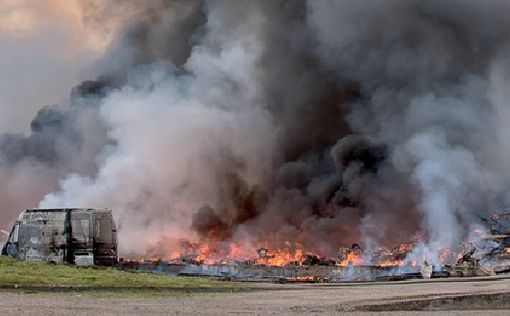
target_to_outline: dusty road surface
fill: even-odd
[[[253,291],[232,293],[194,293],[172,292],[155,295],[136,294],[118,295],[114,293],[42,293],[32,294],[9,291],[0,291],[0,315],[184,315],[324,315],[342,314],[357,315],[395,315],[510,315],[510,279],[499,278],[455,281],[447,279],[431,282],[402,282],[359,284],[316,284],[254,285],[258,289]]]

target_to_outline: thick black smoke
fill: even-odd
[[[130,13],[100,64],[104,75],[74,89],[69,104],[47,107],[34,119],[31,136],[3,135],[0,142],[1,174],[6,177],[16,170],[26,177],[35,178],[34,184],[47,183],[45,194],[54,191],[59,180],[59,192],[46,195],[40,206],[94,206],[113,208],[119,224],[123,251],[142,253],[156,241],[186,238],[280,246],[290,241],[325,255],[334,255],[338,247],[360,242],[368,248],[408,241],[419,230],[426,236],[420,250],[435,261],[439,247],[451,247],[464,238],[479,216],[508,204],[510,174],[505,166],[510,148],[507,135],[509,113],[506,102],[508,75],[509,22],[505,14],[510,8],[510,1],[428,1],[406,0],[364,1],[179,1],[123,2],[118,14]],[[23,201],[23,190],[12,193]],[[99,24],[103,15],[93,15]]]

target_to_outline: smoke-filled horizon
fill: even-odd
[[[118,224],[121,253],[163,256],[180,247],[178,240],[214,242],[227,245],[240,242],[250,247],[261,245],[280,246],[290,242],[325,256],[335,255],[339,247],[359,243],[368,250],[409,241],[418,233],[424,236],[419,249],[436,262],[440,247],[455,247],[483,217],[499,208],[509,207],[510,112],[507,103],[510,70],[508,60],[510,23],[506,16],[510,1],[358,1],[152,1],[146,2],[110,0],[102,5],[116,7],[111,17],[94,0],[86,7],[87,15],[98,27],[114,19],[120,26],[104,56],[97,62],[102,73],[72,89],[70,101],[41,109],[31,124],[31,135],[0,135],[1,210],[4,226],[20,209],[38,206],[23,204],[40,199],[39,207],[111,207]]]

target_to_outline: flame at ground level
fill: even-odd
[[[333,257],[326,257],[312,250],[303,248],[299,243],[285,242],[281,247],[270,247],[270,242],[262,243],[261,248],[239,242],[206,242],[194,243],[180,240],[181,250],[168,253],[163,259],[175,262],[179,262],[203,264],[254,264],[272,266],[297,265],[359,266],[379,266],[383,267],[400,266],[416,266],[426,262],[427,257],[420,260],[415,257],[411,258],[407,256],[414,250],[412,243],[404,243],[390,250],[382,248],[375,250],[363,251],[357,243],[348,248],[340,248],[337,255]],[[442,249],[439,254],[439,258],[446,260],[450,258],[453,252],[447,249]],[[455,254],[456,259],[460,258],[462,254]]]
[[[369,249],[362,249],[357,243],[349,247],[326,252],[322,251],[319,244],[316,250],[305,247],[299,241],[281,241],[277,242],[272,240],[254,243],[246,240],[235,241],[229,240],[225,241],[217,240],[213,238],[205,239],[196,242],[180,239],[165,239],[158,242],[149,253],[149,257],[156,257],[167,261],[179,263],[212,264],[251,264],[271,266],[300,265],[306,266],[311,265],[334,266],[377,266],[381,267],[420,266],[467,265],[471,266],[487,256],[510,254],[510,233],[504,233],[475,226],[470,230],[468,240],[461,242],[453,249],[446,247],[430,250],[425,241],[426,237],[420,233],[415,234],[411,242],[401,244],[391,249],[380,247]]]

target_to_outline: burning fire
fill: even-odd
[[[300,263],[303,257],[303,253],[302,249],[298,249],[292,252],[287,248],[282,249],[276,249],[276,251],[270,253],[266,251],[266,255],[261,255],[261,250],[265,249],[259,249],[258,252],[260,257],[256,260],[258,264],[263,264],[276,266],[280,266],[292,263]]]
[[[338,262],[337,264],[338,266],[359,265],[363,265],[363,261],[361,257],[361,255],[362,254],[352,251],[348,253],[346,258],[345,259]]]
[[[181,251],[169,253],[166,258],[173,262],[183,262],[199,264],[250,264],[272,266],[299,265],[322,265],[343,267],[350,266],[373,266],[386,267],[409,266],[420,266],[425,262],[434,262],[424,254],[413,254],[416,245],[420,243],[421,236],[409,243],[403,243],[392,249],[379,248],[364,252],[357,243],[348,248],[340,248],[336,257],[326,257],[310,249],[306,249],[298,242],[287,241],[279,246],[275,246],[270,241],[261,243],[263,247],[257,247],[251,244],[246,244],[242,242],[222,241],[216,241],[212,238],[195,243],[187,241],[181,241]],[[470,249],[457,252],[447,248],[438,249],[435,256],[442,264],[455,264],[469,259],[473,248],[471,243]],[[510,247],[500,251],[506,254],[510,254]]]
[[[183,242],[183,251],[179,253],[171,253],[170,261],[185,261],[194,263],[211,264],[231,264],[242,263],[272,266],[297,265],[326,265],[343,267],[348,266],[380,266],[385,267],[407,265],[417,265],[416,261],[406,261],[406,255],[413,250],[413,245],[409,243],[402,244],[391,250],[383,250],[374,255],[365,255],[359,245],[355,244],[350,248],[341,248],[336,258],[327,258],[313,252],[305,249],[298,243],[285,242],[283,247],[277,247],[273,248],[269,247],[269,243],[264,243],[265,247],[257,248],[240,243],[231,242],[225,245],[219,242],[211,242],[193,243]]]

